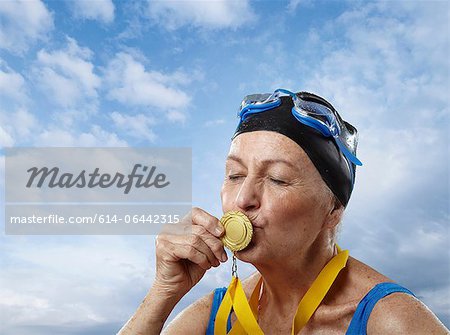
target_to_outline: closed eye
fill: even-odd
[[[230,175],[226,178],[228,178],[228,180],[235,181],[240,180],[238,179],[242,178],[244,177],[241,175]]]
[[[282,185],[287,185],[288,183],[282,180],[274,178],[269,178],[271,182],[275,183],[273,184]]]

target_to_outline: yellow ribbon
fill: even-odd
[[[227,321],[232,307],[237,319],[228,335],[264,335],[257,322],[259,294],[262,283],[262,278],[260,278],[248,302],[241,283],[238,277],[233,276],[217,313],[214,328],[214,335],[227,335]],[[320,304],[331,287],[340,271],[346,266],[349,254],[348,250],[343,251],[337,246],[338,250],[338,254],[331,259],[322,270],[301,300],[299,304],[293,321],[291,335],[297,334],[305,326]]]

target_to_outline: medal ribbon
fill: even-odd
[[[227,335],[227,321],[232,307],[237,319],[228,335],[264,335],[256,320],[258,311],[259,294],[262,283],[262,276],[259,280],[248,302],[241,283],[238,277],[233,275],[230,283],[217,313],[215,321],[214,330],[214,335]],[[340,272],[346,265],[349,254],[348,250],[342,251],[337,245],[338,253],[326,265],[321,271],[311,286],[300,301],[293,321],[291,335],[297,334],[304,327],[320,304],[331,287]]]

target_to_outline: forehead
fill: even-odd
[[[229,150],[228,159],[233,158],[231,159],[237,158],[242,161],[286,161],[287,163],[303,170],[308,163],[312,164],[309,160],[309,158],[299,145],[284,135],[270,131],[255,131],[238,135],[232,142]]]

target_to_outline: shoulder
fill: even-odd
[[[384,282],[392,282],[392,280],[376,271],[376,270],[358,260],[352,257],[349,257],[346,267],[344,268],[331,288],[324,301],[325,304],[334,305],[354,305],[355,310],[357,305],[366,294],[374,287],[378,284]]]
[[[403,293],[393,293],[380,300],[375,306],[369,318],[367,326],[367,335],[376,334],[450,334],[449,332],[434,314],[419,300],[413,296]]]
[[[369,317],[367,325],[367,335],[380,334],[450,334],[449,332],[429,309],[419,300],[413,296],[405,293],[396,292],[386,296],[375,303],[375,305]],[[325,301],[332,306],[347,306],[349,311],[348,322],[350,322],[356,309],[361,301],[377,284],[391,282],[393,281],[366,264],[350,256],[347,265],[330,291],[331,293]]]
[[[397,292],[386,296],[378,301],[375,306],[370,315],[367,326],[367,335],[378,334],[450,334],[440,321],[420,300],[409,294]],[[344,280],[345,284],[341,286],[342,292],[346,292],[345,299],[351,297],[353,301],[359,301],[373,288],[380,283],[393,281],[369,266],[351,257],[350,256]]]

